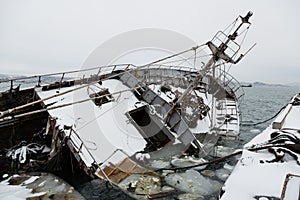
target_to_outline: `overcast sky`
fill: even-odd
[[[78,69],[93,50],[106,41],[119,34],[136,29],[149,28],[165,29],[177,32],[200,44],[205,42],[212,38],[216,31],[224,28],[228,25],[239,15],[245,15],[250,9],[254,14],[251,20],[253,25],[244,44],[249,47],[254,43],[258,44],[240,63],[232,68],[232,74],[241,81],[258,81],[278,83],[300,82],[300,58],[299,54],[300,38],[300,0],[221,0],[208,1],[192,0],[185,1],[171,0],[120,0],[100,1],[84,0],[80,1],[72,0],[51,0],[47,1],[37,0],[20,1],[12,0],[0,0],[0,73],[9,74],[37,74]]]

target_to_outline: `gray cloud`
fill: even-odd
[[[3,0],[0,3],[0,68],[2,73],[37,74],[48,72],[70,70],[79,68],[92,51],[98,46],[114,36],[127,31],[144,28],[158,28],[172,30],[184,35],[199,43],[205,42],[211,38],[217,30],[225,28],[236,16],[245,14],[250,10],[254,11],[253,24],[245,42],[245,47],[250,47],[255,42],[259,43],[248,56],[232,70],[235,76],[240,80],[250,81],[259,80],[269,82],[294,82],[300,80],[294,74],[300,74],[298,52],[300,29],[298,25],[300,4],[298,0],[281,1],[283,0],[245,1],[235,0],[199,1],[195,0],[185,1],[168,0],[162,1],[155,0],[151,1],[130,0],[124,1],[94,1],[90,0],[86,1],[63,1],[55,0],[47,1],[31,0],[27,1]]]

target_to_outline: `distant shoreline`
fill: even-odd
[[[259,81],[249,82],[242,81],[239,83],[243,86],[241,87],[251,87],[264,86],[281,87],[300,87],[300,82],[296,82],[281,84],[271,83],[267,83]],[[0,80],[4,81],[7,80],[15,78],[23,78],[28,77],[24,75],[20,75],[4,74],[0,74]]]
[[[268,87],[300,87],[300,82],[298,83],[293,83],[281,84],[267,83],[261,82],[255,81],[257,82],[241,82],[242,87],[259,87],[263,86]]]

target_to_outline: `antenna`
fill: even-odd
[[[210,49],[213,55],[212,60],[205,65],[204,68],[205,71],[210,69],[214,62],[215,62],[221,59],[227,62],[235,64],[239,62],[256,44],[253,45],[245,54],[241,54],[236,60],[233,59],[240,49],[240,44],[239,44],[235,41],[236,39],[239,35],[239,31],[244,24],[248,24],[248,25],[244,31],[248,29],[250,29],[249,28],[251,24],[249,21],[250,17],[254,14],[250,11],[249,11],[246,16],[242,17],[243,16],[239,16],[241,20],[241,22],[237,27],[232,33],[227,35],[223,31],[219,31],[214,37],[212,40],[206,43]]]

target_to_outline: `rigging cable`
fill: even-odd
[[[222,157],[206,162],[205,162],[198,164],[182,167],[177,167],[165,168],[161,168],[154,171],[156,172],[164,170],[174,170],[172,171],[181,170],[185,170],[190,169],[195,167],[206,166],[204,165],[209,165],[225,161],[226,160],[237,155],[242,154],[243,151],[241,150],[239,150],[235,152],[226,156]]]
[[[279,113],[284,109],[285,109],[288,104],[284,106],[275,114],[275,115],[265,120],[258,122],[254,123],[244,124],[242,121],[242,125],[247,126],[256,126],[262,124],[271,120],[278,116]]]
[[[88,98],[73,102],[69,103],[67,103],[51,107],[45,108],[38,110],[31,111],[26,113],[19,114],[14,116],[10,116],[2,118],[0,118],[0,122],[2,121],[9,120],[13,118],[18,118],[26,116],[33,114],[44,112],[60,108],[77,104],[100,98],[101,98],[112,95],[119,94],[141,88],[148,85],[152,84],[153,83],[148,83],[135,87],[129,88],[125,90],[120,91],[95,97],[91,98]],[[176,76],[171,78],[162,80],[161,82],[165,82],[166,80],[170,80],[178,78],[180,78],[180,76]],[[159,83],[158,81],[157,83]],[[81,86],[80,88],[82,88]]]
[[[69,93],[82,88],[88,87],[88,86],[96,83],[100,81],[98,80],[96,81],[94,81],[85,85],[83,85],[77,88],[60,93],[42,99],[26,104],[4,111],[0,111],[0,118],[4,116],[5,115],[10,114],[16,111],[34,104],[40,103],[46,100]],[[171,58],[174,57],[178,56],[187,52],[192,51],[205,45],[207,44],[202,44],[183,51],[176,54],[171,55],[163,58],[144,65],[139,66],[139,69],[151,66],[152,65]],[[107,80],[114,77],[130,72],[136,70],[137,67],[133,65],[132,66],[136,67],[133,69],[115,74],[112,75],[101,80]],[[87,69],[83,70],[72,71],[70,72],[86,71],[90,69]],[[5,80],[5,82],[8,82],[14,80],[19,80],[17,79],[12,79],[10,80]],[[32,76],[32,78],[35,77],[41,77],[39,76]],[[53,73],[56,75],[62,73]],[[118,65],[110,65],[113,66],[120,66]],[[1,83],[3,81],[1,80],[0,80]],[[93,68],[91,69],[95,69],[97,68]],[[28,78],[30,77],[25,77]]]
[[[204,51],[204,50],[206,46],[206,44],[204,45],[203,46],[199,51],[198,49],[198,52],[197,51],[198,47],[197,49],[195,48],[191,48],[196,52],[197,52],[198,53],[193,54],[195,55],[192,55],[189,57],[185,59],[183,59],[183,61],[177,65],[177,66],[181,65],[186,62],[188,61],[186,60],[194,59],[195,56],[201,52]],[[213,54],[209,54],[200,56],[198,57],[205,57],[210,56]]]
[[[223,32],[226,32],[228,28],[229,29],[231,27],[230,31],[228,31],[228,33],[232,32],[233,28],[235,27],[237,22],[239,18],[238,16],[234,21],[225,28]]]
[[[181,65],[189,60],[190,60],[194,59],[194,55],[187,58],[184,58],[176,60],[165,62],[161,63],[161,65],[167,64],[174,63],[182,61],[184,61],[175,66],[179,66]],[[211,54],[206,54],[208,55],[204,55],[196,56],[196,58],[202,58],[207,57],[213,55]]]

